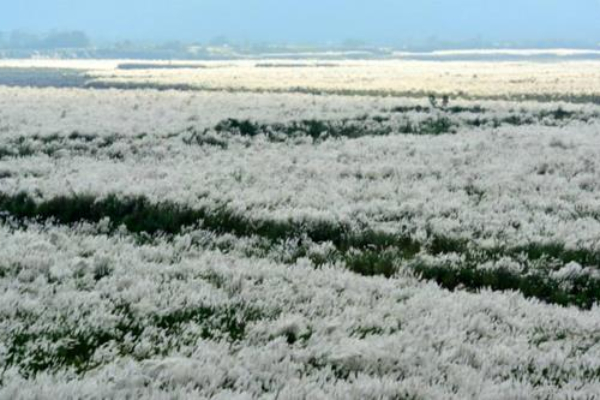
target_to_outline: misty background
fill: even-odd
[[[16,1],[2,0],[0,19],[0,48],[18,50],[42,50],[67,48],[144,49],[180,51],[192,44],[211,46],[235,46],[251,49],[264,49],[270,46],[305,46],[354,48],[377,46],[411,50],[428,50],[450,48],[500,48],[553,47],[598,48],[600,44],[600,0],[506,0],[502,1],[450,0],[395,1],[389,0],[360,1],[356,0],[175,0],[168,1],[148,0],[20,0]]]

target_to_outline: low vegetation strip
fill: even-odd
[[[478,290],[486,288],[497,291],[515,290],[521,293],[528,298],[536,298],[543,301],[564,306],[573,305],[585,309],[589,309],[600,300],[600,280],[586,275],[577,275],[568,279],[558,279],[540,272],[525,273],[513,271],[504,268],[484,269],[466,266],[459,268],[449,268],[444,264],[432,265],[416,262],[411,264],[411,269],[424,279],[436,281],[440,286],[452,290],[458,287],[463,287],[469,290]]]
[[[143,139],[145,135],[141,134],[131,138],[121,135],[116,134],[103,136],[87,133],[80,133],[77,130],[65,135],[54,134],[46,136],[33,135],[26,137],[22,136],[10,141],[3,145],[0,144],[0,160],[12,157],[25,157],[37,154],[45,154],[52,157],[59,153],[66,151],[84,153],[95,155],[101,150],[109,148],[114,143],[127,140],[136,140]]]
[[[434,136],[457,133],[460,128],[496,128],[504,126],[523,126],[539,124],[545,126],[561,126],[573,121],[588,122],[599,119],[600,115],[592,112],[572,111],[566,110],[561,107],[530,112],[514,110],[508,112],[496,113],[477,105],[473,106],[450,106],[447,99],[443,100],[443,105],[438,105],[438,100],[430,99],[431,106],[400,106],[381,110],[377,114],[337,119],[304,119],[282,123],[270,123],[247,119],[230,118],[222,120],[210,128],[200,128],[192,125],[183,130],[166,134],[166,138],[182,138],[186,144],[215,146],[226,150],[231,141],[237,138],[248,141],[260,136],[272,142],[285,142],[290,139],[309,138],[318,143],[330,139],[354,139],[366,137],[397,135],[415,135]],[[67,154],[81,154],[100,155],[118,159],[123,158],[122,149],[127,147],[135,154],[143,143],[149,143],[146,132],[130,136],[120,133],[103,134],[85,133],[74,130],[63,134],[55,133],[47,135],[36,134],[14,137],[0,142],[0,159],[27,157],[39,154],[45,154],[51,157],[63,157]]]
[[[152,235],[157,233],[178,234],[184,229],[200,224],[205,228],[220,234],[229,233],[239,236],[258,236],[274,241],[305,236],[314,242],[331,242],[343,251],[353,247],[360,248],[375,245],[380,247],[399,246],[418,246],[406,238],[369,232],[358,235],[352,232],[351,228],[342,224],[335,224],[324,221],[315,221],[310,223],[273,221],[266,220],[260,221],[251,220],[225,208],[215,210],[193,209],[182,205],[166,202],[154,204],[144,197],[120,197],[116,195],[110,195],[104,198],[98,198],[92,195],[63,196],[41,201],[37,201],[27,193],[23,192],[13,196],[0,193],[0,212],[21,219],[36,219],[40,220],[53,219],[62,224],[69,224],[82,221],[97,222],[105,218],[109,218],[114,228],[123,225],[132,233],[144,233]]]
[[[198,327],[197,336],[188,340],[223,338],[228,341],[235,342],[244,339],[247,324],[262,318],[260,310],[251,308],[242,304],[222,306],[200,306],[177,309],[164,313],[148,315],[136,315],[129,303],[115,304],[112,313],[117,317],[113,325],[94,329],[83,329],[80,325],[72,326],[58,324],[51,330],[40,331],[35,325],[34,321],[27,322],[28,318],[22,318],[25,323],[21,325],[18,332],[12,332],[6,340],[7,344],[5,367],[16,366],[24,377],[30,377],[42,372],[54,372],[64,369],[72,369],[78,373],[84,373],[97,367],[100,363],[93,359],[94,354],[101,348],[109,343],[119,343],[119,356],[125,357],[134,356],[136,342],[145,331],[161,332],[158,336],[163,343],[152,350],[145,357],[157,356],[159,347],[163,351],[171,351],[178,341],[184,326],[192,324]],[[44,342],[53,344],[50,346],[39,346]]]
[[[259,88],[239,86],[221,86],[185,83],[148,82],[128,80],[122,81],[99,78],[94,78],[86,81],[84,86],[87,88],[100,89],[137,90],[149,89],[163,91],[171,90],[184,91],[197,91],[243,93],[270,93],[274,94],[285,93],[296,93],[323,96],[354,96],[377,97],[420,98],[426,98],[431,95],[433,91],[415,90],[410,91],[402,90],[360,89],[337,89],[306,87],[298,86],[287,88]],[[440,97],[447,96],[458,99],[467,100],[502,100],[518,102],[534,101],[548,103],[562,101],[577,104],[600,104],[600,95],[596,94],[564,93],[547,93],[537,94],[528,92],[502,95],[495,95],[489,94],[485,95],[471,94],[463,92],[452,92],[440,91],[433,94]]]
[[[214,127],[215,132],[229,132],[251,137],[260,134],[264,134],[272,138],[274,134],[283,134],[288,137],[293,136],[308,136],[314,139],[325,138],[337,138],[341,137],[354,138],[365,136],[376,136],[387,135],[395,133],[404,134],[436,135],[453,132],[456,127],[457,123],[444,116],[437,116],[418,121],[406,121],[396,126],[384,125],[385,117],[379,117],[339,121],[306,120],[284,124],[262,124],[248,120],[227,119],[221,122]]]
[[[164,69],[168,70],[181,69],[201,69],[210,68],[206,65],[194,63],[151,63],[133,62],[131,63],[122,63],[118,64],[117,69],[124,70],[159,70]]]
[[[521,126],[538,124],[552,126],[575,120],[587,122],[600,116],[592,114],[579,113],[558,108],[531,113],[512,112],[502,116],[494,116],[486,115],[486,110],[478,106],[471,107],[451,106],[438,106],[436,100],[431,100],[432,107],[417,106],[392,108],[387,114],[371,116],[365,115],[360,117],[338,120],[321,120],[311,119],[281,123],[263,123],[247,119],[239,119],[231,118],[221,121],[212,128],[199,131],[192,127],[187,130],[191,134],[184,139],[188,144],[215,145],[226,148],[228,134],[252,138],[263,134],[269,141],[283,141],[289,138],[302,137],[309,137],[315,140],[342,138],[352,139],[371,136],[382,136],[398,134],[423,135],[433,136],[456,133],[460,126],[481,127]],[[424,118],[416,119],[406,114],[410,112],[431,115]],[[393,114],[402,114],[402,119],[392,119]],[[478,115],[477,117],[460,115],[465,113]]]
[[[231,234],[241,237],[259,236],[274,245],[283,241],[303,238],[314,243],[330,242],[336,249],[326,257],[310,256],[316,265],[332,261],[343,261],[348,268],[359,274],[391,276],[398,271],[398,264],[403,263],[423,278],[438,282],[441,286],[451,289],[461,286],[473,290],[488,288],[496,290],[518,290],[526,296],[557,304],[589,308],[600,299],[600,281],[588,274],[579,274],[568,279],[552,277],[550,268],[535,268],[526,273],[509,271],[502,268],[482,269],[477,265],[504,258],[521,258],[544,265],[576,263],[594,269],[600,267],[600,254],[592,250],[582,249],[570,249],[559,243],[531,243],[511,248],[501,247],[480,248],[466,241],[437,235],[432,231],[426,241],[419,241],[407,235],[397,235],[369,230],[355,231],[350,226],[324,221],[299,222],[289,221],[252,220],[225,208],[217,210],[194,209],[172,203],[155,204],[143,197],[120,197],[114,194],[101,199],[90,195],[66,196],[38,201],[25,192],[12,196],[0,195],[0,216],[22,220],[53,220],[62,224],[70,224],[83,221],[98,222],[106,218],[110,219],[113,229],[123,225],[132,233],[146,235],[164,234],[175,235],[188,228],[199,225],[218,234]],[[418,254],[428,254],[434,256],[459,255],[465,260],[459,268],[450,268],[440,263],[421,263]],[[308,250],[301,245],[295,250],[294,259],[308,255]]]

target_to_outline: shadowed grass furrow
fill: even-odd
[[[364,275],[377,275],[392,276],[397,270],[399,261],[408,261],[410,268],[426,279],[438,282],[441,286],[451,289],[461,286],[474,290],[487,287],[497,290],[517,290],[528,296],[563,305],[571,304],[587,308],[600,299],[600,282],[585,275],[569,280],[569,288],[561,287],[562,281],[554,280],[540,273],[521,275],[500,269],[486,270],[474,268],[478,264],[507,257],[519,258],[524,256],[530,261],[551,261],[563,263],[576,262],[584,266],[600,267],[600,253],[584,249],[569,249],[558,243],[532,243],[512,248],[478,248],[466,241],[432,234],[426,242],[420,242],[408,236],[390,234],[371,230],[355,231],[343,224],[325,221],[300,222],[288,221],[251,220],[225,208],[215,210],[195,209],[172,203],[152,203],[144,197],[120,197],[113,195],[100,199],[90,195],[66,196],[40,201],[36,201],[25,192],[12,196],[0,195],[0,215],[10,216],[19,220],[42,220],[51,219],[63,224],[71,224],[81,221],[96,222],[109,217],[113,230],[122,224],[132,233],[153,235],[159,233],[172,235],[200,223],[202,227],[219,234],[228,233],[241,237],[256,236],[263,238],[274,244],[290,239],[300,239],[305,237],[316,243],[331,242],[335,247],[334,253],[327,259],[341,260],[354,272]],[[465,258],[465,267],[458,269],[410,262],[421,252],[432,255],[457,254]],[[307,256],[301,245],[296,257]],[[316,265],[328,260],[314,258]]]

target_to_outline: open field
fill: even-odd
[[[0,61],[0,90],[0,399],[52,398],[489,399],[597,399],[600,385],[600,61],[518,63],[402,61],[259,61],[183,63],[176,68],[132,61],[84,62]]]
[[[29,78],[35,86],[77,86],[91,88],[143,89],[149,88],[197,91],[294,92],[298,93],[406,97],[422,97],[430,94],[449,95],[455,98],[551,101],[563,101],[600,104],[600,61],[592,59],[576,60],[561,60],[559,51],[554,60],[536,62],[517,60],[503,62],[450,60],[443,62],[432,60],[368,60],[360,61],[307,59],[303,60],[268,59],[235,61],[159,61],[155,62],[123,60],[0,60],[0,84],[10,85],[16,82],[21,87],[23,70],[35,70],[35,78]]]

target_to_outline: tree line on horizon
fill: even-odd
[[[91,44],[91,40],[85,32],[76,30],[62,31],[54,31],[44,34],[37,34],[20,30],[15,30],[10,32],[0,32],[0,48],[26,50],[37,49],[41,50],[67,48],[88,48]]]

